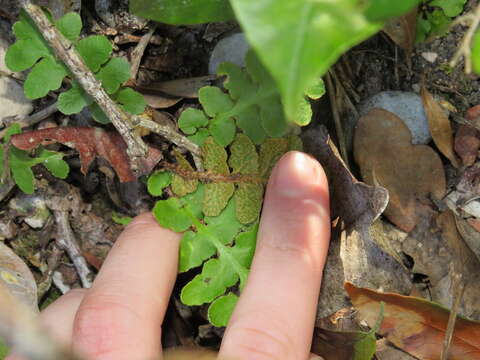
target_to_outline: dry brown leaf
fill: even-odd
[[[417,13],[417,6],[412,11],[400,17],[391,20],[386,23],[383,30],[398,46],[405,50],[406,54],[406,57],[409,61],[415,42],[416,33]]]
[[[167,94],[173,97],[192,98],[197,98],[199,89],[204,86],[209,85],[218,77],[214,75],[206,75],[208,76],[194,77],[190,78],[173,80],[169,81],[156,82],[143,86],[137,86],[136,89],[141,92],[146,91],[153,93]]]
[[[435,143],[441,153],[449,159],[453,166],[457,168],[459,165],[456,157],[453,151],[454,148],[453,133],[448,117],[437,102],[424,86],[421,87],[421,94],[422,100],[428,121],[430,132]]]
[[[165,109],[170,107],[176,104],[180,101],[182,100],[182,98],[176,97],[169,97],[158,94],[150,93],[146,91],[140,91],[144,97],[148,106],[155,109]]]
[[[380,303],[384,302],[384,319],[378,333],[386,338],[396,346],[422,360],[432,360],[440,359],[440,354],[449,316],[449,310],[437,304],[424,299],[400,295],[392,293],[381,293],[368,289],[355,287],[350,283],[346,283],[345,288],[352,302],[359,313],[361,319],[366,321],[370,327],[374,326],[380,311]],[[478,360],[480,356],[480,322],[472,321],[462,317],[458,317],[450,350],[449,360]]]
[[[454,147],[455,151],[461,159],[464,166],[469,166],[473,165],[477,158],[480,147],[480,132],[472,126],[468,125],[460,125],[455,135],[455,142]]]
[[[405,232],[409,232],[414,228],[418,221],[419,214],[422,210],[423,204],[428,204],[430,198],[440,200],[445,195],[446,183],[442,162],[436,152],[426,145],[412,145],[410,131],[400,118],[384,109],[374,109],[359,120],[355,134],[354,143],[354,153],[355,159],[360,168],[363,179],[367,184],[384,186],[389,191],[390,201],[385,211],[387,218]]]

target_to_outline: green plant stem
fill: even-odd
[[[226,246],[221,243],[215,235],[211,233],[207,226],[203,224],[198,220],[196,216],[192,214],[190,210],[185,209],[192,220],[193,225],[196,227],[197,231],[205,236],[208,241],[217,249],[220,258],[221,256],[228,263],[233,267],[234,271],[238,274],[240,281],[240,289],[242,289],[245,284],[249,271],[245,267],[241,265],[235,257],[231,255],[229,251],[226,250]]]

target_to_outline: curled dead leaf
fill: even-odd
[[[364,288],[358,288],[350,283],[345,283],[345,288],[353,304],[358,311],[361,319],[366,321],[370,327],[373,327],[378,317],[382,301],[384,305],[384,319],[378,333],[386,338],[396,346],[420,359],[440,359],[440,354],[449,316],[449,310],[437,304],[423,299],[391,293],[382,293]],[[473,321],[458,316],[450,349],[449,360],[476,360],[480,358],[480,322]]]
[[[446,189],[446,183],[444,171],[441,160],[435,151],[426,145],[412,145],[410,131],[400,118],[384,109],[374,109],[360,119],[356,129],[354,141],[354,156],[365,182],[371,185],[381,185],[389,191],[390,200],[385,212],[388,219],[404,231],[409,232],[414,228],[418,221],[419,213],[423,211],[422,207],[429,203],[431,198],[439,200],[444,196]]]
[[[30,150],[37,147],[45,140],[54,141],[76,149],[79,153],[82,173],[86,174],[91,163],[97,157],[103,158],[109,162],[117,174],[121,182],[135,181],[137,179],[130,166],[130,161],[126,151],[127,147],[123,139],[118,133],[106,131],[100,128],[80,127],[57,127],[26,132],[11,136],[11,143],[16,147],[23,150]],[[140,159],[139,175],[148,174],[162,157],[161,151],[150,146],[146,157]]]
[[[454,147],[453,134],[450,122],[447,115],[445,113],[442,108],[424,86],[421,87],[421,95],[429,125],[430,132],[435,144],[443,155],[448,158],[454,167],[458,167],[459,165],[456,157],[453,151]]]

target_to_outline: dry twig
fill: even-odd
[[[472,13],[467,14],[457,19],[454,23],[455,25],[464,23],[468,22],[470,23],[469,27],[464,36],[459,47],[449,63],[450,67],[455,67],[463,56],[465,64],[465,73],[469,75],[472,71],[471,52],[471,43],[474,35],[480,23],[480,3]]]
[[[332,112],[335,124],[335,127],[338,139],[340,150],[343,160],[349,169],[348,153],[346,148],[345,137],[338,109],[337,97],[337,93],[333,84],[331,75],[328,71],[325,77],[326,80],[327,90],[331,104]]]
[[[135,84],[140,64],[140,63],[146,48],[148,45],[156,29],[156,25],[152,25],[152,27],[149,32],[142,36],[141,38],[131,55],[131,79]]]
[[[14,123],[19,123],[22,128],[30,126],[35,124],[45,119],[57,111],[57,104],[56,102],[33,114],[29,115],[25,115],[19,116],[20,115],[10,116],[0,119],[0,127],[7,127]],[[0,132],[0,139],[5,135],[5,129]]]
[[[194,143],[184,136],[173,130],[169,126],[163,125],[153,121],[141,116],[136,116],[133,123],[137,126],[143,127],[166,138],[178,146],[184,148],[190,152],[194,155],[200,156],[200,147]]]
[[[141,138],[134,132],[134,128],[131,117],[116,104],[108,95],[94,75],[88,68],[71,43],[51,23],[45,15],[41,8],[35,5],[29,0],[21,0],[22,6],[35,23],[48,43],[55,52],[58,57],[69,69],[83,88],[87,94],[93,98],[109,118],[114,126],[124,139],[128,148],[127,152],[131,158],[143,156],[147,153],[147,147]]]
[[[58,246],[66,251],[79,275],[83,288],[90,288],[92,284],[91,278],[92,276],[91,272],[84,257],[81,255],[81,251],[77,243],[68,219],[68,211],[54,210],[54,215],[57,227],[57,235],[56,242]]]

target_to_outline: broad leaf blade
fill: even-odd
[[[218,21],[224,21],[233,19],[233,14],[228,0],[186,0],[182,1],[174,0],[130,0],[130,11],[136,15],[157,21],[170,24],[197,24]]]
[[[325,73],[330,66],[337,60],[340,55],[353,46],[380,30],[381,24],[369,22],[362,13],[362,8],[359,1],[344,0],[308,0],[302,1],[280,0],[230,0],[237,18],[242,26],[249,41],[263,62],[271,72],[277,82],[281,92],[286,115],[289,120],[295,122],[299,102],[306,90],[312,86],[317,78]]]

